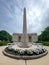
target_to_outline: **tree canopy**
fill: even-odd
[[[43,30],[40,36],[39,34],[38,40],[41,41],[49,41],[49,27],[48,27],[46,28],[45,28],[44,32]]]
[[[5,30],[1,30],[0,33],[0,40],[3,41],[7,41],[11,42],[12,40],[12,36],[6,31]]]

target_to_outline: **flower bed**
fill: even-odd
[[[8,47],[4,50],[7,52],[11,54],[20,55],[38,55],[43,53],[47,50],[45,48],[39,49],[41,48],[37,48],[33,50],[33,49],[26,50],[28,49],[24,50],[16,49],[17,50],[13,49],[8,49]]]

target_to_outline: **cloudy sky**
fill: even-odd
[[[27,23],[28,33],[35,33],[40,34],[42,30],[43,32],[44,28],[47,28],[45,27],[49,26],[49,0],[0,0],[0,30],[5,30],[9,32],[11,34],[15,33],[13,32],[18,33],[22,33],[23,21],[23,11],[24,7],[26,7],[27,13]]]

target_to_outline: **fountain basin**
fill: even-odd
[[[10,47],[6,47],[3,52],[4,54],[4,55],[17,59],[35,59],[45,56],[48,52],[47,51],[43,46],[35,44],[36,45],[32,44],[33,45],[28,48],[21,48],[17,45],[13,45]]]

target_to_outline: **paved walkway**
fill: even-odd
[[[0,65],[49,65],[49,53],[48,54],[45,56],[41,58],[32,60],[25,60],[27,61],[23,60],[19,60],[13,59],[3,55],[2,52],[2,50],[6,47],[4,46],[0,46]],[[49,47],[47,46],[45,47],[48,51],[49,52],[49,51]]]

